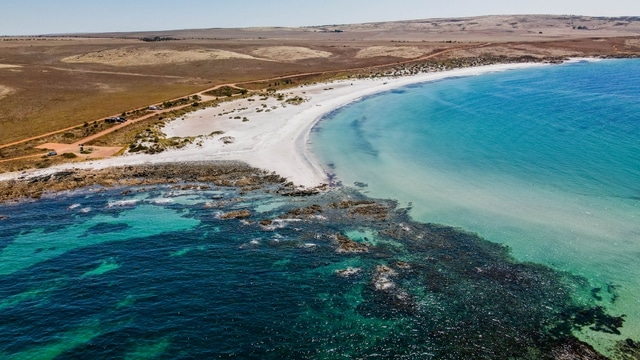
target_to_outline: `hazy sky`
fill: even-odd
[[[163,30],[195,28],[270,26],[301,26],[415,19],[438,17],[455,17],[502,14],[542,14],[612,16],[640,16],[640,1],[636,0],[439,0],[296,0],[93,0],[0,0],[0,35],[27,35],[61,33],[130,31],[143,30]]]

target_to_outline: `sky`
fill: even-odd
[[[448,17],[462,17],[483,15],[526,14],[582,15],[595,16],[640,16],[640,0],[439,0],[296,0],[79,0],[0,0],[0,35],[31,35],[98,32],[118,32],[206,28],[222,28],[276,26],[291,27]]]

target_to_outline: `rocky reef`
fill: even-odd
[[[240,162],[228,161],[212,162],[171,163],[115,167],[97,170],[91,169],[74,169],[48,173],[44,175],[31,175],[27,173],[14,180],[0,181],[0,203],[15,200],[40,197],[47,192],[58,192],[93,186],[116,187],[161,184],[176,184],[176,186],[194,186],[188,184],[196,182],[206,186],[210,185],[239,188],[242,192],[256,190],[266,186],[279,185],[275,191],[287,196],[304,196],[316,194],[321,190],[314,188],[299,188],[278,175],[254,168]]]
[[[577,329],[619,335],[625,317],[609,314],[585,279],[540,265],[515,261],[505,246],[489,242],[472,233],[441,225],[415,222],[395,201],[368,198],[353,189],[299,189],[278,176],[237,163],[200,163],[116,168],[96,171],[74,170],[0,183],[0,200],[40,197],[45,193],[91,186],[120,189],[123,197],[144,190],[145,186],[165,184],[176,189],[203,192],[224,188],[233,192],[233,196],[208,196],[211,202],[201,206],[204,211],[218,210],[219,231],[241,232],[254,240],[239,246],[240,251],[252,251],[266,244],[274,249],[301,249],[299,255],[315,267],[308,286],[314,286],[315,282],[332,282],[334,292],[323,295],[329,300],[311,303],[309,312],[317,315],[309,322],[297,322],[301,328],[292,330],[304,345],[294,348],[275,348],[275,354],[285,354],[291,358],[329,357],[313,346],[314,338],[304,339],[308,327],[313,326],[313,336],[323,339],[323,349],[334,349],[347,357],[424,358],[451,359],[474,358],[501,359],[511,358],[534,359],[601,359],[605,357],[573,335]],[[638,358],[640,346],[636,340],[621,338],[616,353],[621,358]],[[243,196],[278,198],[279,206],[258,212]],[[339,319],[348,317],[364,324],[388,324],[386,328],[363,328]],[[370,342],[357,342],[364,330],[372,333]],[[326,269],[327,277],[319,276]]]

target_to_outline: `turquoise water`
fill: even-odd
[[[15,205],[0,205],[0,213],[8,217],[1,221],[0,244],[0,359],[164,359],[187,358],[299,359],[405,358],[446,359],[477,358],[550,358],[558,348],[567,348],[574,332],[619,334],[625,320],[602,309],[617,289],[595,290],[582,278],[539,265],[514,262],[506,248],[452,228],[411,222],[404,209],[394,210],[394,202],[381,201],[375,206],[355,192],[337,191],[304,198],[284,198],[265,190],[246,193],[231,189],[177,191],[166,185],[152,189],[132,188],[65,193]],[[337,233],[367,246],[369,251],[353,253],[337,251]],[[223,220],[222,213],[243,209],[252,212],[248,219]],[[386,210],[381,215],[365,215],[370,207]]]
[[[410,214],[417,220],[451,225],[475,232],[489,240],[508,245],[517,259],[545,264],[583,276],[599,288],[615,287],[620,293],[606,305],[615,313],[626,314],[625,334],[636,338],[640,333],[640,60],[608,60],[539,67],[419,84],[372,96],[337,110],[325,117],[314,130],[311,140],[314,151],[337,180],[348,186],[360,186],[362,191],[374,197],[392,198],[411,208]]]

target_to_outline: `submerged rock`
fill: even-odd
[[[333,208],[338,209],[349,209],[348,216],[358,216],[369,217],[379,221],[386,220],[389,214],[390,208],[382,204],[371,200],[363,199],[361,200],[344,200],[329,205]]]
[[[565,338],[554,347],[551,352],[554,359],[561,360],[606,360],[607,358],[597,352],[594,348],[589,345],[574,338]]]
[[[321,206],[317,204],[313,204],[313,205],[303,208],[299,208],[292,210],[288,211],[287,213],[280,216],[282,218],[290,217],[290,216],[302,218],[303,217],[307,218],[311,215],[316,215],[322,213],[323,211]]]
[[[230,219],[243,219],[247,218],[251,216],[251,212],[249,210],[243,209],[245,210],[240,210],[228,212],[221,215],[220,218],[225,220]]]
[[[336,234],[335,237],[339,245],[336,251],[339,253],[363,253],[369,251],[369,247],[365,244],[360,243],[356,242],[341,234]]]
[[[407,291],[401,287],[391,279],[398,277],[398,272],[387,265],[377,265],[372,280],[374,290],[385,297],[390,302],[393,307],[406,312],[413,312],[417,310],[417,305],[413,296]]]
[[[344,277],[351,277],[360,274],[362,270],[361,268],[359,268],[349,267],[345,269],[336,270],[335,273],[337,276]]]
[[[615,351],[618,356],[623,359],[640,359],[640,342],[628,338],[623,341],[619,341],[616,347]]]
[[[316,188],[306,188],[286,189],[286,188],[278,191],[279,194],[283,196],[294,197],[301,197],[310,196],[318,194],[320,190]]]

